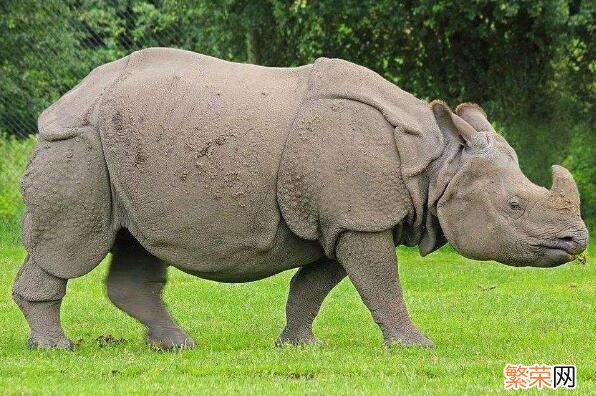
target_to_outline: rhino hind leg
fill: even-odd
[[[111,194],[107,170],[97,131],[91,125],[70,131],[77,136],[62,140],[48,141],[40,137],[22,181],[22,188],[26,209],[24,213],[22,235],[28,256],[18,274],[13,287],[14,300],[22,311],[31,329],[30,347],[49,348],[53,347],[72,349],[72,343],[65,336],[60,324],[60,305],[66,290],[66,280],[84,275],[97,266],[108,252],[113,243]]]
[[[40,138],[22,180],[22,189],[26,208],[23,220],[22,238],[27,251],[37,265],[45,271],[60,278],[70,279],[84,275],[96,267],[106,255],[113,244],[115,233],[109,177],[97,131],[92,127],[85,127],[77,130],[78,136],[60,141],[46,141]]]
[[[325,298],[336,285],[346,276],[346,272],[337,261],[325,258],[300,268],[291,280],[286,310],[286,325],[276,342],[277,346],[314,344],[318,342],[312,331],[312,325]]]
[[[28,256],[18,274],[13,287],[13,298],[23,313],[29,325],[31,332],[28,342],[29,347],[43,349],[56,348],[73,350],[73,344],[65,335],[60,323],[60,308],[66,289],[67,280],[55,276],[45,271],[36,264],[30,256]]]
[[[106,281],[108,298],[120,309],[146,326],[148,331],[147,336],[147,342],[152,348],[161,349],[190,348],[195,346],[194,340],[181,330],[171,317],[162,299],[162,291],[166,283],[167,265],[144,249],[135,238],[126,231],[122,230],[118,235],[112,250],[112,259]]]

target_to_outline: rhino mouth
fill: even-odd
[[[571,256],[574,256],[581,253],[585,248],[585,243],[581,240],[577,239],[572,236],[566,236],[550,240],[542,241],[535,245],[545,249],[556,250],[564,252]]]
[[[545,251],[545,256],[546,260],[544,262],[543,266],[548,267],[552,267],[560,265],[571,261],[575,259],[575,255],[564,249],[560,248],[553,248],[547,247]]]
[[[542,250],[542,258],[536,265],[542,267],[554,267],[568,262],[574,260],[576,256],[582,252],[585,248],[585,243],[571,236],[562,237],[553,239],[543,240],[532,245]]]

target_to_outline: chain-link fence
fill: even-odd
[[[114,60],[142,47],[153,46],[185,47],[185,43],[177,36],[176,19],[172,13],[155,13],[156,9],[150,3],[116,2],[97,7],[90,2],[66,1],[51,1],[44,2],[30,1],[10,2],[11,11],[2,17],[3,36],[0,40],[0,48],[3,56],[0,87],[0,131],[8,135],[23,137],[36,132],[36,120],[41,111],[75,85],[96,66]]]

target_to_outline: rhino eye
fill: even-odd
[[[512,217],[517,218],[523,214],[524,210],[523,204],[517,196],[515,196],[508,199],[508,207],[510,211],[510,213]]]

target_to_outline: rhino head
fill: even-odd
[[[460,104],[454,114],[444,102],[434,101],[431,106],[440,129],[455,154],[448,160],[444,160],[444,168],[448,162],[454,171],[442,173],[451,174],[443,193],[437,202],[436,210],[441,228],[446,238],[458,252],[469,258],[481,260],[493,260],[513,266],[554,267],[569,261],[586,248],[588,236],[586,227],[580,216],[580,200],[576,183],[568,170],[558,165],[552,167],[552,186],[550,190],[534,184],[524,175],[520,169],[516,153],[501,135],[497,134],[487,119],[484,111],[475,104]]]

